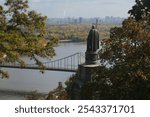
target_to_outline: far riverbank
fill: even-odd
[[[84,40],[61,40],[58,42],[63,43],[76,43],[87,42]]]

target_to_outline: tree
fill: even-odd
[[[122,24],[122,27],[118,27],[111,29],[111,32],[110,39],[106,40],[105,39],[102,43],[101,55],[100,53],[101,61],[102,63],[106,63],[103,69],[102,67],[97,71],[98,76],[95,76],[93,79],[94,83],[98,84],[99,90],[98,89],[100,99],[150,99],[150,54],[149,50],[150,44],[150,11],[150,7],[148,7],[146,3],[150,1],[144,0],[136,0],[136,4],[133,8],[133,9],[129,11],[130,15],[130,16],[127,20],[126,18]],[[104,86],[100,89],[100,85]],[[141,12],[137,11],[140,9]],[[93,89],[96,90],[96,88]],[[141,9],[146,9],[144,10]],[[106,71],[104,72],[101,71]],[[136,5],[136,9],[135,8]]]
[[[133,17],[135,17],[133,18],[137,20],[137,21],[142,19],[143,17],[148,16],[150,15],[149,13],[150,11],[150,1],[148,0],[135,0],[136,4],[133,6],[131,10],[130,9],[128,13]]]
[[[43,16],[35,11],[33,11],[29,10],[28,1],[29,0],[6,0],[4,6],[0,6],[0,40],[1,38],[0,45],[0,63],[11,62],[16,62],[20,64],[21,66],[25,66],[25,62],[21,59],[21,56],[28,56],[36,61],[36,65],[37,64],[42,68],[43,66],[41,62],[37,59],[37,56],[50,58],[54,56],[55,54],[53,47],[57,42],[57,40],[53,38],[49,41],[45,39],[46,35],[46,16]],[[6,73],[5,72],[1,70],[0,73],[1,77],[8,77]]]
[[[142,1],[142,3],[146,3],[146,0],[136,0],[136,10],[133,6],[133,9],[129,11],[130,15],[130,17],[129,17],[123,21],[122,26],[123,27],[116,27],[111,29],[110,32],[110,38],[106,39],[101,42],[102,48],[100,52],[101,63],[102,65],[97,70],[94,74],[93,78],[89,82],[84,85],[82,94],[85,98],[86,99],[150,99],[150,44],[150,25],[149,21],[150,17],[150,12],[146,12],[150,10],[150,7],[146,6],[144,6],[148,4],[141,4]],[[142,7],[147,9],[145,11],[141,10],[142,13],[137,15],[137,9],[141,9],[141,8],[140,3]]]

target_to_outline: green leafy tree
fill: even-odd
[[[28,56],[35,60],[38,65],[42,68],[43,66],[41,62],[37,59],[37,56],[50,58],[54,56],[55,54],[53,47],[57,42],[58,41],[54,38],[53,38],[49,41],[45,39],[46,35],[46,16],[43,16],[35,11],[33,11],[29,10],[28,1],[29,0],[6,0],[4,6],[0,6],[0,56],[0,63],[11,62],[16,62],[20,64],[21,66],[25,66],[25,62],[20,58],[23,56]],[[8,77],[8,76],[5,72],[1,70],[0,75],[3,77]]]
[[[149,13],[150,11],[150,1],[148,0],[135,0],[136,4],[133,6],[131,10],[130,9],[128,13],[130,13],[133,18],[137,20],[137,21],[142,19],[143,17],[148,16],[150,15]]]

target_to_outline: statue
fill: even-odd
[[[89,33],[87,40],[87,52],[94,52],[98,50],[99,48],[99,34],[97,30],[96,30],[94,25],[93,24],[92,28]]]
[[[95,26],[92,26],[92,28],[89,32],[89,34],[87,38],[87,49],[85,53],[85,62],[84,64],[80,64],[78,68],[79,69],[78,72],[78,77],[75,81],[73,85],[72,92],[71,100],[72,99],[77,99],[75,100],[83,99],[87,99],[87,97],[83,95],[82,91],[84,91],[84,88],[83,88],[87,82],[91,80],[93,76],[93,70],[98,68],[100,66],[99,61],[99,54],[98,56],[99,50],[99,36],[98,32],[95,28]]]
[[[85,54],[86,54],[86,64],[97,64],[98,60],[98,56],[99,46],[99,34],[97,30],[96,31],[95,26],[92,26],[92,28],[89,32],[89,34],[87,40],[87,50]]]

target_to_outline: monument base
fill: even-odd
[[[92,76],[93,78],[93,72],[101,65],[97,64],[82,64],[80,65],[79,66],[79,76],[78,76],[81,81],[86,82],[90,80],[91,80]],[[96,63],[97,63],[97,62],[96,61]]]
[[[86,99],[84,98],[86,97],[82,96],[82,91],[85,90],[81,88],[85,85],[84,84],[91,80],[94,74],[93,75],[93,71],[94,71],[101,65],[97,64],[91,64],[89,65],[85,64],[81,64],[80,66],[79,64],[79,69],[78,78],[75,82],[73,89],[73,94],[72,99],[78,100],[81,99]]]

